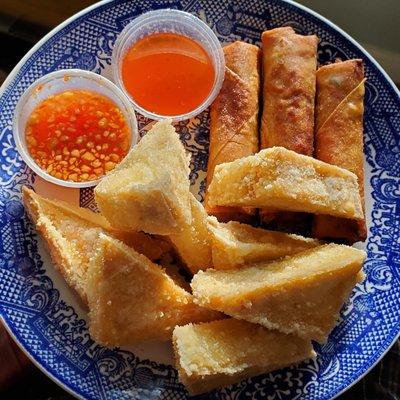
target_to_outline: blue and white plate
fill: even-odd
[[[317,347],[317,360],[250,379],[201,397],[205,399],[330,399],[342,392],[366,373],[384,354],[399,335],[400,329],[400,103],[398,91],[379,65],[352,39],[324,18],[294,3],[275,0],[216,1],[212,0],[105,1],[87,9],[66,21],[37,44],[16,67],[2,87],[0,94],[0,313],[9,331],[34,362],[53,379],[76,396],[86,399],[185,399],[189,396],[177,379],[177,373],[172,366],[171,347],[163,342],[127,348],[108,349],[96,344],[88,333],[86,311],[53,268],[48,255],[25,213],[20,198],[21,185],[32,185],[40,192],[94,208],[92,192],[88,189],[80,191],[50,186],[34,176],[18,156],[12,136],[12,121],[14,109],[21,94],[34,80],[51,71],[67,68],[83,68],[110,77],[111,52],[117,36],[126,24],[141,13],[156,8],[179,8],[193,13],[209,24],[223,43],[238,39],[258,44],[262,30],[289,24],[302,34],[317,34],[321,40],[318,53],[319,63],[325,63],[335,59],[364,58],[366,72],[365,125],[366,193],[368,227],[368,239],[365,246],[369,258],[365,264],[366,280],[355,288],[350,300],[341,312],[341,321],[332,333],[326,345]],[[208,143],[208,112],[178,126],[181,139],[192,154],[191,175],[192,190],[200,199],[203,195]],[[139,116],[139,127],[143,132],[150,122]]]

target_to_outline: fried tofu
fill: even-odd
[[[303,338],[310,339],[323,343],[334,326],[342,306],[349,296],[355,284],[363,280],[362,266],[366,255],[363,251],[343,245],[329,244],[310,249],[279,261],[263,263],[250,267],[237,270],[213,270],[201,271],[194,276],[191,285],[196,302],[200,305],[221,311],[233,317],[259,324],[271,329],[276,329],[284,333],[293,333]]]
[[[172,234],[181,232],[183,226],[191,223],[191,208],[189,188],[189,166],[190,158],[186,153],[177,133],[168,119],[157,123],[152,128],[130,152],[118,166],[99,183],[95,190],[95,197],[100,210],[114,228],[125,230],[143,231],[148,233],[164,235]]]
[[[218,270],[240,268],[253,263],[277,259],[286,256],[298,253],[322,244],[321,242],[315,239],[307,238],[297,235],[263,229],[233,221],[226,223],[219,223],[215,217],[208,217],[208,226],[211,238],[212,256],[212,262],[213,268]]]
[[[225,319],[219,321],[197,324],[189,324],[185,326],[177,326],[173,333],[173,340],[176,364],[180,379],[192,395],[202,393],[238,382],[246,378],[271,371],[315,357],[311,342],[293,335],[287,335],[276,331],[272,331],[257,325],[244,321],[232,319]]]
[[[89,262],[94,253],[94,249],[98,236],[101,232],[112,235],[124,241],[142,253],[153,259],[157,259],[170,248],[165,241],[153,238],[143,233],[137,232],[121,232],[113,229],[104,217],[97,213],[59,201],[44,198],[26,187],[23,187],[22,192],[24,205],[26,210],[46,244],[55,265],[66,281],[79,295],[84,303],[86,303],[86,273]]]
[[[191,194],[191,202],[192,220],[191,224],[184,225],[181,232],[173,235],[169,235],[170,240],[176,249],[181,259],[185,264],[191,273],[194,274],[199,271],[197,270],[210,268],[212,266],[211,251],[211,247],[208,228],[207,227],[207,218],[208,216],[202,204]]]
[[[201,307],[194,304],[192,295],[179,286],[167,275],[163,269],[121,242],[101,233],[97,241],[98,245],[97,251],[88,268],[87,275],[87,294],[90,312],[89,316],[90,320],[89,329],[92,336],[97,342],[107,346],[133,345],[145,341],[170,339],[175,326],[195,322],[209,321],[221,318],[221,314]]]
[[[242,158],[229,163],[220,164],[216,166],[213,179],[208,189],[208,198],[210,206],[244,206],[267,207],[274,210],[297,211],[338,216],[345,218],[363,219],[363,212],[356,175],[346,170],[280,147],[273,147],[261,151],[255,155]]]

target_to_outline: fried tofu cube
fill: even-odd
[[[208,198],[210,206],[242,206],[267,207],[273,210],[297,211],[338,216],[345,218],[360,219],[364,218],[356,175],[346,170],[280,147],[273,147],[261,151],[254,155],[216,166],[214,177],[208,189]]]
[[[276,259],[301,252],[305,250],[323,244],[315,239],[308,238],[297,235],[257,228],[252,226],[234,221],[226,223],[221,223],[214,217],[208,217],[208,226],[211,238],[212,258],[212,264],[214,269],[231,269],[243,267],[254,263]]]
[[[191,208],[189,188],[189,166],[190,158],[187,154],[174,128],[168,120],[157,122],[152,128],[130,152],[120,164],[99,183],[95,190],[95,197],[100,210],[114,228],[125,230],[143,231],[148,233],[164,235],[180,232],[183,225],[191,223]]]
[[[257,325],[244,321],[232,319],[224,319],[224,320],[176,327],[173,333],[173,340],[176,364],[180,379],[192,395],[202,393],[238,382],[246,378],[264,373],[297,363],[303,360],[315,357],[311,342],[293,335],[287,335],[276,331],[272,331]]]
[[[212,267],[211,248],[210,237],[207,225],[207,218],[208,216],[202,204],[191,194],[191,200],[192,222],[182,226],[182,231],[177,234],[169,235],[170,240],[177,251],[181,259],[185,264],[191,273],[194,274],[201,269],[206,269]]]
[[[303,338],[310,339],[323,343],[334,326],[339,316],[340,309],[348,298],[355,284],[363,280],[362,266],[366,255],[363,251],[343,245],[329,244],[313,248],[278,261],[260,264],[236,270],[214,270],[200,271],[193,278],[191,285],[197,304],[223,312],[233,317],[245,320],[287,333],[293,333]]]
[[[133,345],[144,341],[163,340],[170,340],[174,326],[195,322],[209,321],[221,318],[221,314],[194,304],[192,295],[179,286],[167,275],[163,269],[121,242],[101,233],[98,240],[98,249],[89,266],[87,274],[87,294],[90,312],[89,317],[90,321],[89,330],[92,336],[97,342],[107,346]]]
[[[87,267],[95,251],[96,242],[100,233],[108,234],[118,238],[134,248],[138,251],[153,259],[157,259],[169,249],[168,243],[161,239],[153,238],[144,233],[138,232],[124,232],[113,229],[105,218],[98,213],[63,202],[44,198],[27,187],[23,187],[22,196],[26,211],[35,225],[38,232],[45,242],[55,265],[66,281],[79,295],[83,302],[87,304],[86,289],[86,277]]]

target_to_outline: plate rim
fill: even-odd
[[[0,87],[0,97],[2,97],[9,85],[17,75],[21,68],[31,56],[43,46],[46,42],[71,23],[91,11],[119,0],[101,0],[83,9],[82,9],[65,20],[55,27],[36,43],[21,59],[14,67]],[[332,21],[310,8],[292,0],[273,0],[276,2],[286,3],[311,15],[318,20],[323,22],[346,39],[372,63],[382,75],[383,77],[400,100],[400,89],[396,86],[391,78],[377,60],[358,42],[350,35]],[[74,397],[78,399],[84,400],[85,397],[76,392],[47,369],[26,349],[17,336],[8,325],[3,315],[0,306],[0,320],[8,333],[23,352],[36,367],[59,386]],[[399,330],[389,345],[382,351],[374,362],[368,366],[364,372],[329,399],[334,400],[352,387],[367,375],[382,359],[400,337],[400,326]],[[267,2],[269,0],[260,0]]]

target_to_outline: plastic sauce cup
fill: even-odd
[[[59,70],[48,74],[35,81],[24,93],[18,102],[14,112],[13,125],[13,134],[17,149],[25,162],[33,171],[44,179],[52,183],[63,186],[73,188],[80,188],[94,186],[99,183],[100,179],[81,182],[76,182],[59,179],[49,174],[40,167],[31,156],[27,148],[25,130],[28,119],[35,108],[43,101],[50,96],[64,91],[78,89],[86,90],[98,93],[110,99],[120,109],[124,116],[130,132],[130,149],[138,142],[138,128],[134,110],[130,101],[125,95],[117,86],[107,79],[95,73],[88,71],[76,69],[69,69],[67,70]]]
[[[193,15],[189,13],[172,9],[163,9],[145,13],[135,19],[125,27],[117,39],[112,54],[112,71],[114,81],[130,99],[134,107],[139,113],[148,118],[155,120],[160,120],[166,118],[170,118],[175,122],[189,119],[200,113],[210,105],[220,91],[224,79],[225,69],[225,61],[222,47],[218,39],[209,26]],[[193,110],[187,113],[178,115],[160,115],[149,111],[140,106],[129,94],[124,85],[122,75],[122,61],[127,51],[138,41],[145,37],[157,33],[173,33],[185,36],[199,43],[208,54],[212,62],[215,73],[214,82],[211,91],[203,103]]]

